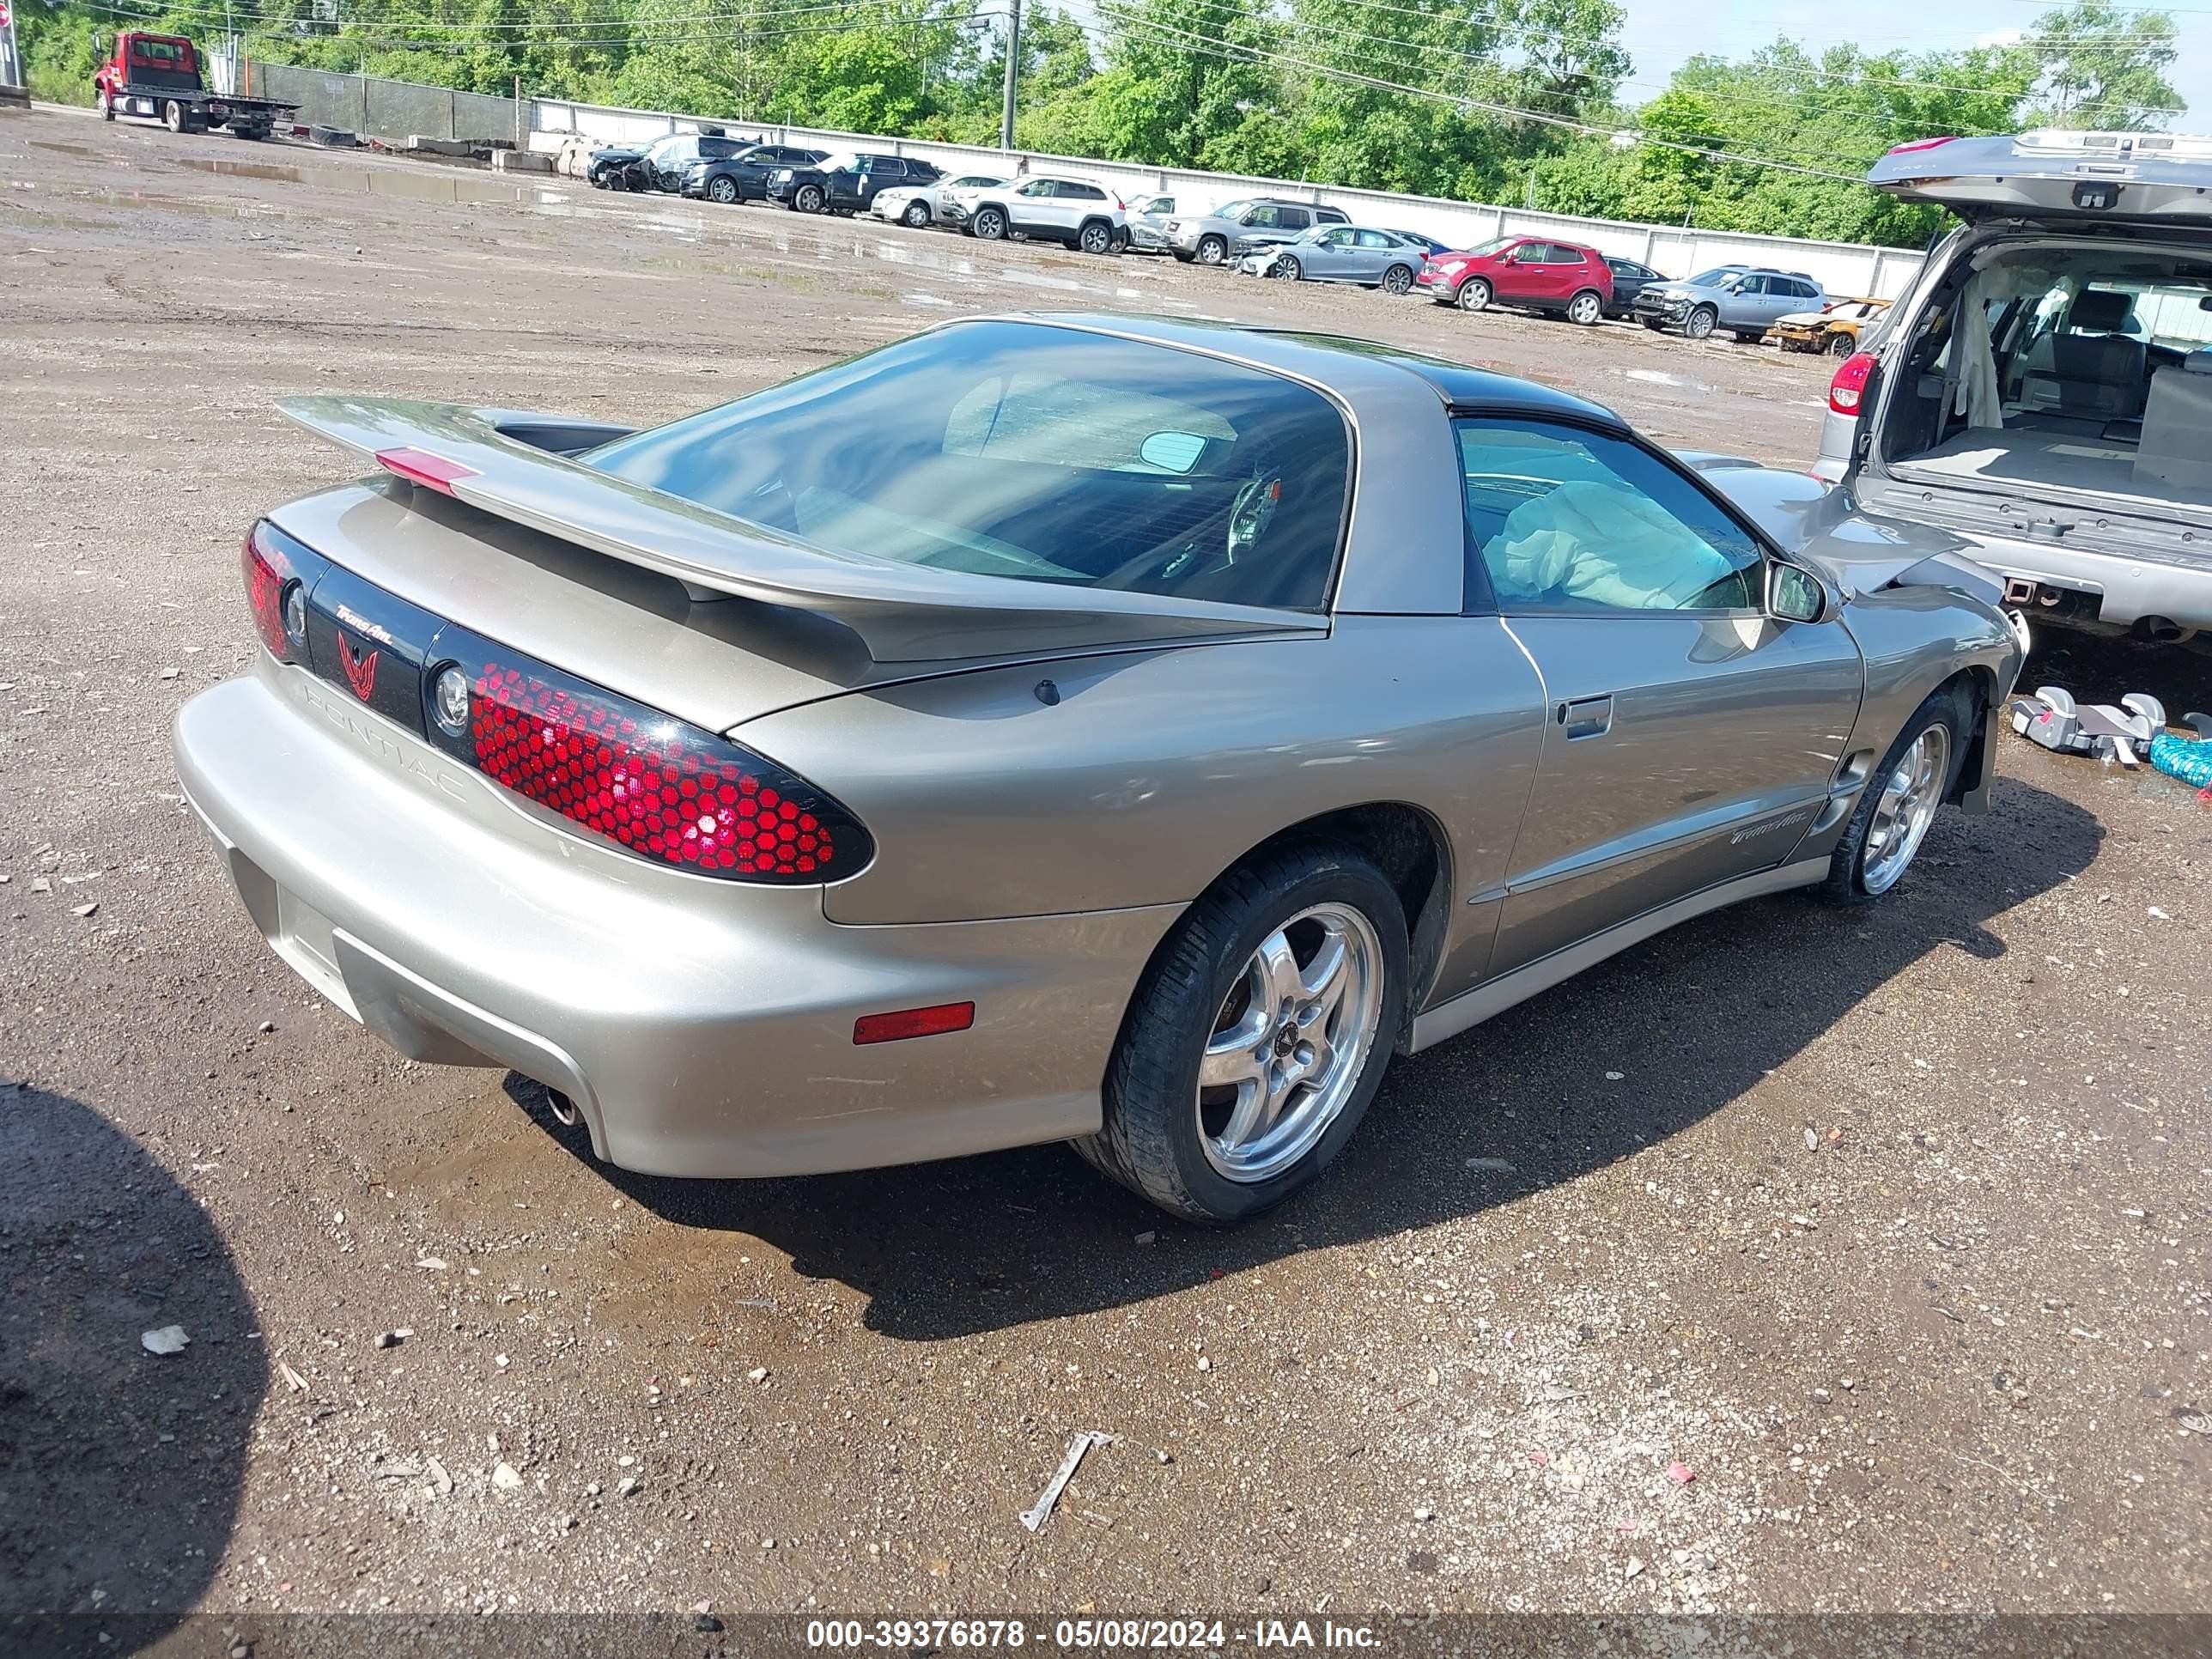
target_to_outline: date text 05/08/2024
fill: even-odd
[[[890,1620],[830,1619],[807,1621],[805,1644],[811,1649],[856,1651],[872,1650],[954,1651],[1039,1645],[1073,1650],[1220,1652],[1229,1648],[1371,1650],[1380,1645],[1372,1626],[1327,1620],[1267,1620],[1243,1624],[1221,1620],[1077,1618],[1051,1621],[989,1618]]]

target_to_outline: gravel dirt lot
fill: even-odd
[[[1051,305],[1236,316],[1378,337],[1552,381],[1616,405],[1664,441],[1800,464],[1812,455],[1827,367],[1816,361],[1120,260],[198,137],[46,112],[0,122],[0,1622],[37,1613],[173,1617],[378,1609],[917,1613],[1892,1612],[2212,1613],[2212,1270],[2211,809],[2174,782],[2004,743],[1995,815],[1944,817],[1893,900],[1849,916],[1784,896],[1697,921],[1395,1071],[1357,1140],[1317,1193],[1241,1232],[1172,1224],[1054,1148],[879,1173],[742,1185],[646,1181],[599,1167],[526,1084],[402,1061],[310,994],[254,936],[176,790],[167,735],[175,707],[248,659],[236,544],[259,507],[341,477],[343,460],[272,413],[278,395],[335,388],[656,420],[744,392],[960,311]],[[2076,645],[2028,675],[2212,708],[2212,658]],[[1079,1430],[1106,1431],[1040,1534],[1017,1524]],[[176,1324],[191,1346],[156,1358],[140,1333]]]

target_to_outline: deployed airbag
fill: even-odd
[[[1649,498],[1611,483],[1584,480],[1565,483],[1512,510],[1483,553],[1501,598],[1530,601],[1574,599],[1622,609],[1680,609],[1735,569],[1729,560]]]

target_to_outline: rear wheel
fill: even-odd
[[[1114,235],[1111,225],[1103,221],[1093,221],[1085,224],[1079,232],[1077,245],[1083,252],[1103,257],[1113,248]]]
[[[1408,293],[1413,283],[1414,273],[1407,266],[1394,264],[1388,269],[1382,276],[1381,286],[1385,292],[1395,296],[1401,296]]]
[[[1183,916],[1139,982],[1108,1067],[1102,1132],[1075,1145],[1095,1166],[1170,1212],[1200,1222],[1231,1223],[1265,1212],[1312,1181],[1349,1139],[1380,1085],[1403,1018],[1407,945],[1403,909],[1396,893],[1374,866],[1350,848],[1320,842],[1268,854],[1228,873]]]
[[[1201,238],[1196,248],[1195,258],[1199,263],[1207,265],[1219,265],[1224,262],[1227,252],[1227,245],[1224,238],[1216,234],[1209,234]]]
[[[1470,277],[1463,283],[1454,296],[1459,309],[1468,312],[1480,312],[1486,309],[1492,302],[1493,291],[1488,281],[1480,277]]]
[[[919,199],[909,202],[901,215],[901,222],[909,228],[918,229],[927,227],[931,217],[930,210],[926,203]]]
[[[1684,331],[1688,339],[1702,341],[1711,335],[1717,322],[1717,312],[1711,307],[1700,307],[1692,312],[1685,324]]]
[[[738,191],[735,180],[726,175],[715,175],[708,179],[706,189],[708,198],[717,204],[733,204],[738,199]]]
[[[1846,332],[1839,331],[1831,333],[1826,343],[1825,349],[1829,356],[1844,357],[1853,355],[1856,348],[1856,337]]]
[[[977,210],[971,221],[972,233],[979,239],[989,240],[1001,240],[1006,235],[1007,223],[1004,211],[995,207],[987,206]]]
[[[1844,905],[1870,903],[1894,888],[1913,860],[1955,776],[1974,722],[1970,690],[1963,682],[1954,682],[1934,691],[1914,712],[1872,774],[1835,852],[1819,894],[1829,902]]]
[[[1601,295],[1595,290],[1584,290],[1572,296],[1567,306],[1565,314],[1570,322],[1584,326],[1595,325],[1602,318],[1603,302]]]
[[[163,125],[173,134],[180,134],[185,130],[186,119],[185,106],[179,100],[164,100],[162,110]]]

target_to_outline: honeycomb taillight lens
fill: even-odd
[[[463,641],[447,638],[440,646],[471,678],[466,730],[442,740],[493,780],[579,827],[658,862],[711,876],[750,882],[810,885],[857,873],[873,855],[872,838],[848,810],[821,791],[765,757],[696,727],[489,643],[463,655]]]

